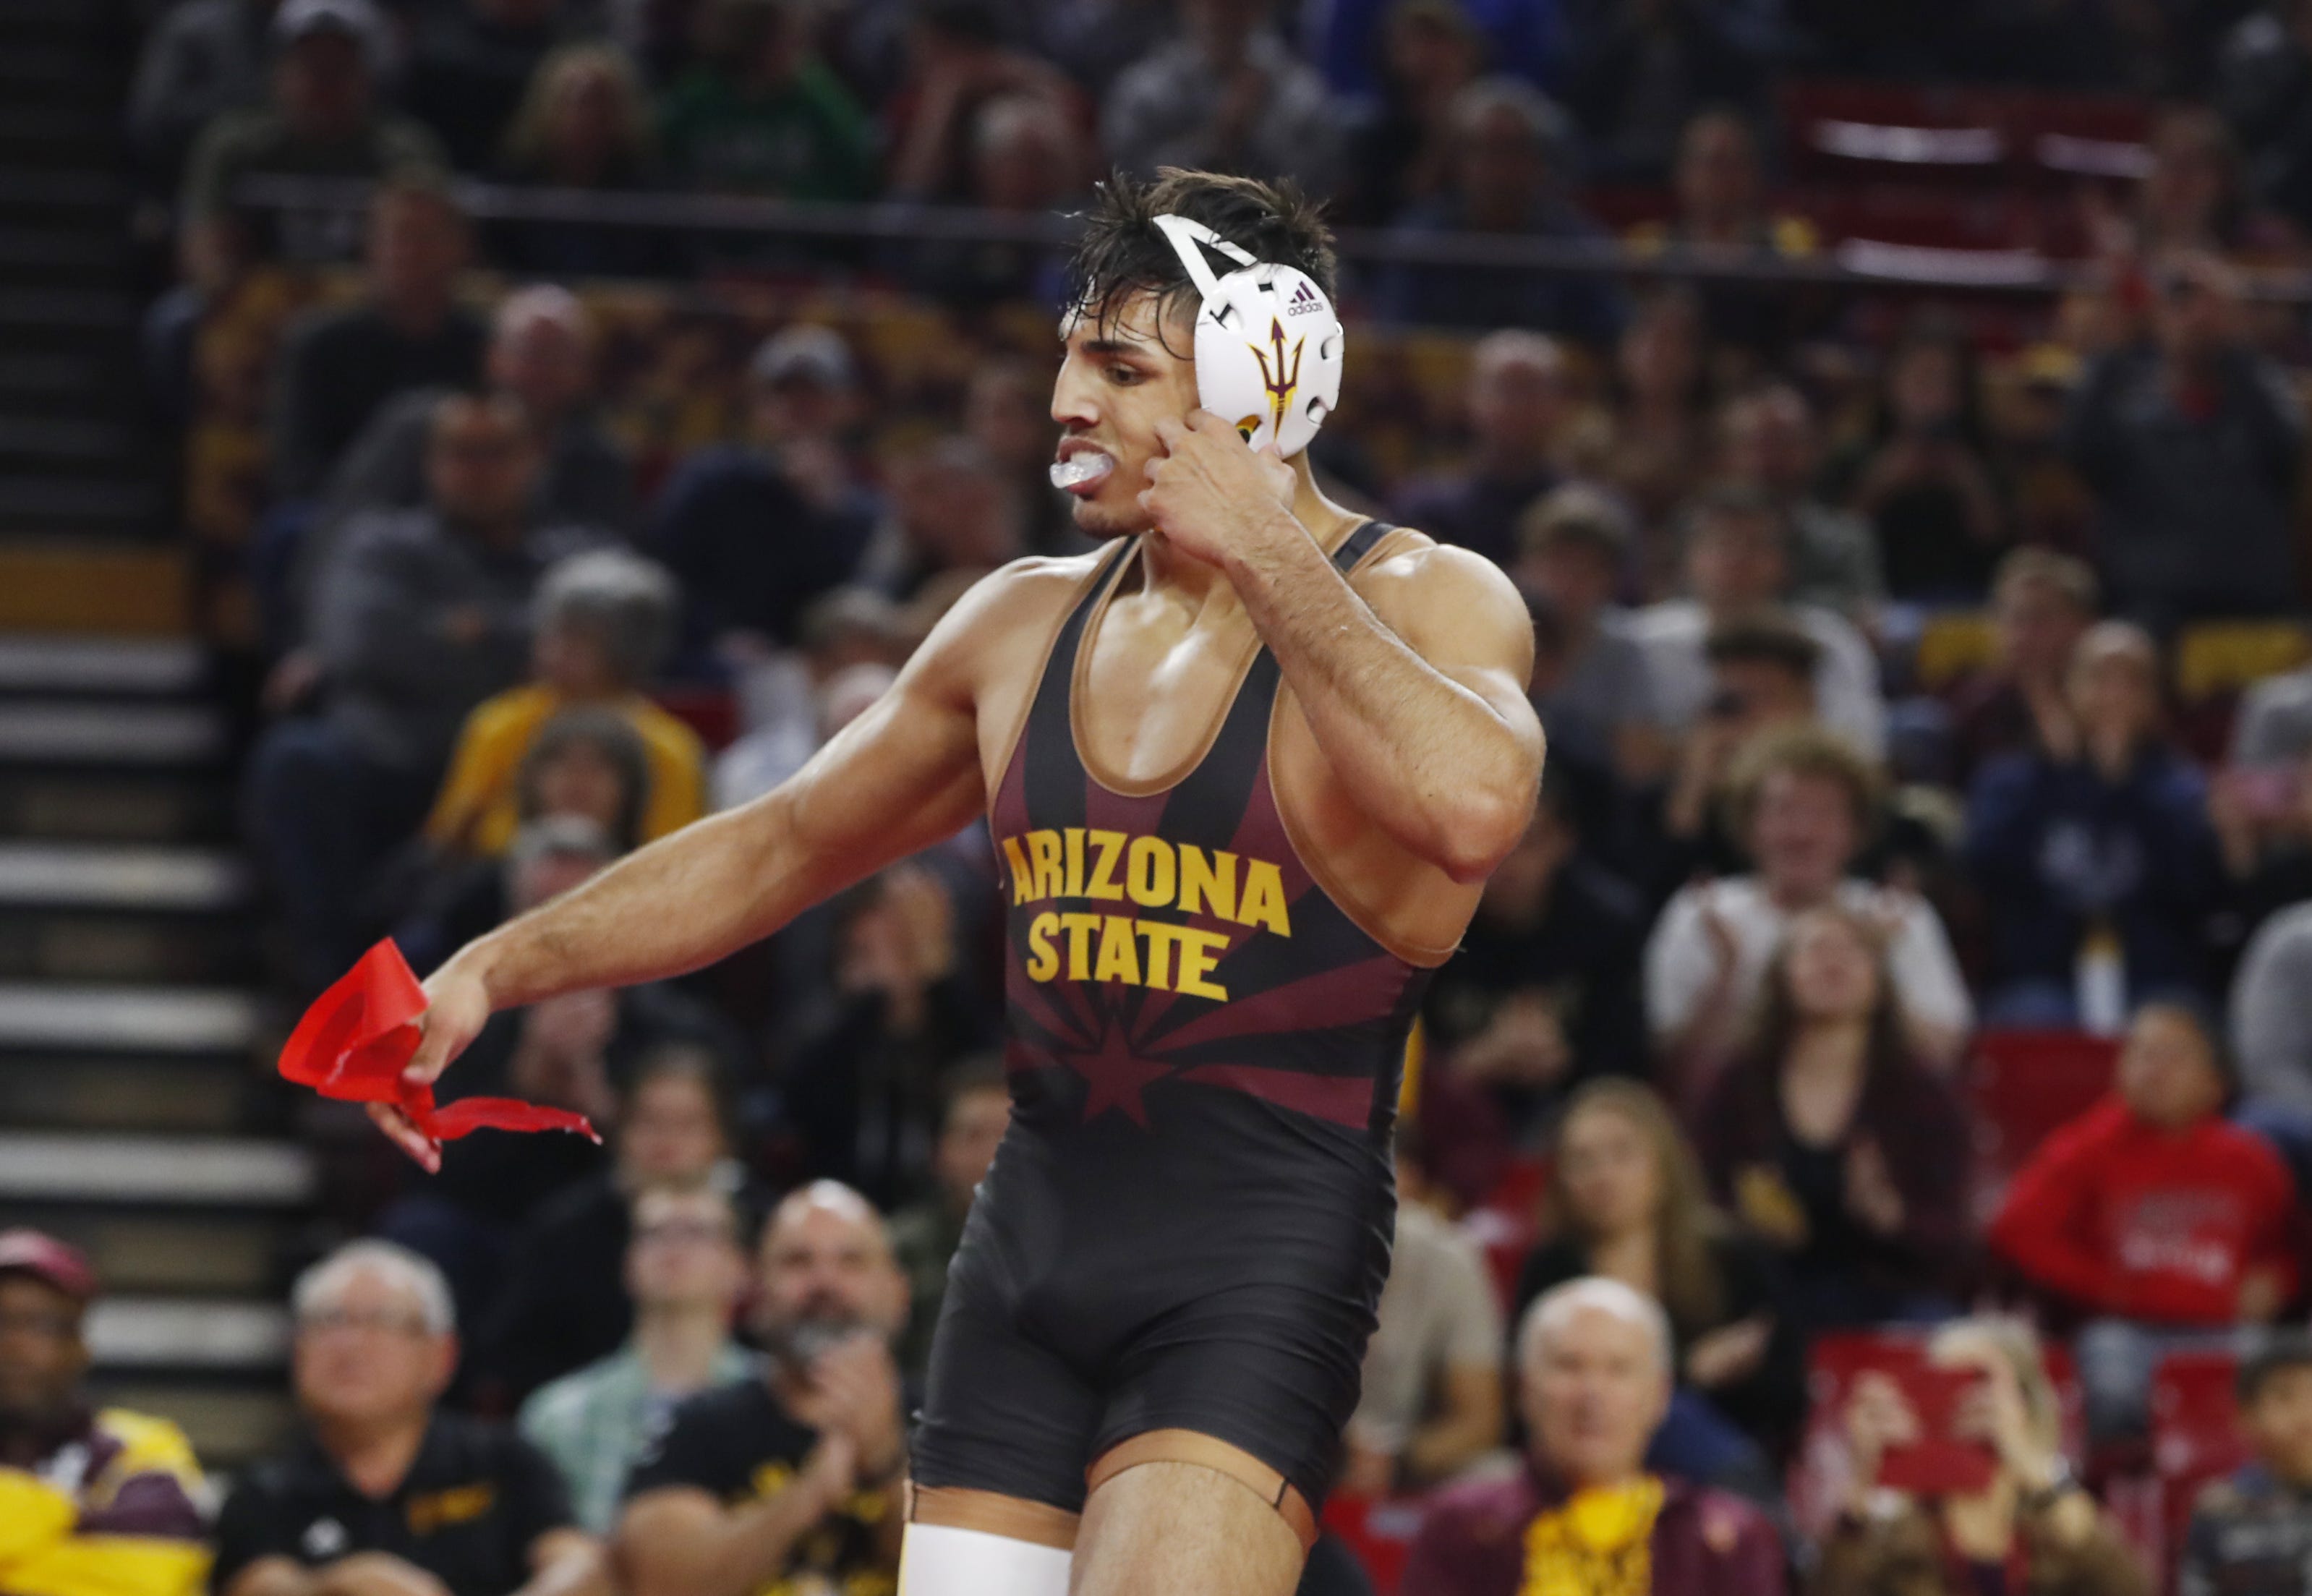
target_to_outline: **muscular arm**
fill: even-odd
[[[626,1510],[617,1533],[620,1561],[631,1596],[742,1596],[775,1578],[784,1568],[793,1547],[825,1516],[824,1498],[800,1478],[778,1494],[727,1512],[706,1491],[685,1486],[650,1491],[635,1497]]]
[[[1362,810],[1402,846],[1463,883],[1481,881],[1523,834],[1530,817],[1544,751],[1541,728],[1525,692],[1532,664],[1531,622],[1507,578],[1479,555],[1436,546],[1387,560],[1370,580],[1371,603],[1353,590],[1296,520],[1281,511],[1265,535],[1232,545],[1227,572],[1290,684],[1330,766]]]
[[[468,944],[428,981],[423,1039],[407,1072],[413,1079],[432,1080],[457,1057],[494,1012],[576,990],[660,979],[703,966],[781,927],[806,907],[959,829],[984,802],[974,696],[981,653],[1028,621],[1043,562],[1024,562],[980,583],[940,623],[885,696],[837,735],[788,782],[749,805],[706,819],[641,849],[573,891]],[[421,1164],[438,1168],[438,1153],[395,1109],[372,1104],[372,1116]]]

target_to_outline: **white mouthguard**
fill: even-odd
[[[1103,452],[1083,452],[1053,463],[1048,469],[1049,480],[1055,488],[1064,490],[1099,480],[1114,469],[1114,460]]]

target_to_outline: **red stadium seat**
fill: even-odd
[[[2208,1482],[2229,1474],[2248,1460],[2248,1448],[2236,1421],[2234,1390],[2238,1362],[2231,1353],[2219,1352],[2169,1353],[2161,1362],[2154,1376],[2151,1393],[2152,1461],[2159,1488],[2161,1526],[2167,1547],[2179,1548],[2194,1499]]]
[[[2013,156],[2013,141],[1996,96],[1967,88],[1803,79],[1785,85],[1780,96],[1781,123],[1788,130],[1790,166],[1794,172],[1838,178],[1897,172],[1910,179],[1942,177],[1977,182],[1995,173]]]
[[[1503,1313],[1512,1311],[1518,1278],[1538,1235],[1541,1205],[1548,1177],[1548,1163],[1538,1158],[1521,1156],[1513,1159],[1484,1199],[1462,1217],[1461,1228],[1484,1251]]]
[[[2010,1179],[2049,1133],[2086,1111],[2110,1090],[2117,1057],[2116,1041],[2074,1031],[1989,1031],[1979,1037],[1966,1086],[1975,1145],[1974,1207],[1980,1223],[1993,1215]]]
[[[1376,1596],[1397,1596],[1413,1542],[1422,1525],[1425,1511],[1420,1497],[1374,1499],[1336,1494],[1327,1499],[1322,1516],[1323,1527],[1337,1537],[1356,1557],[1373,1583]]]

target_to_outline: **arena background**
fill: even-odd
[[[1679,888],[1744,870],[1743,834],[1715,809],[1747,737],[1572,676],[1597,628],[1554,591],[1546,497],[1602,536],[1616,605],[1677,601],[1687,534],[1713,516],[1765,518],[1792,548],[1783,592],[1865,641],[1886,819],[1855,868],[1932,906],[1972,997],[1947,1082],[1968,1128],[1941,1301],[2019,1306],[2061,1338],[2078,1318],[1983,1240],[2009,1175],[2106,1089],[2127,1004],[2182,987],[2228,1036],[2250,1097],[2312,1104],[2312,1047],[2299,1020],[2312,824],[2302,395],[2312,369],[2312,8],[2291,0],[1954,0],[1944,5],[1757,0],[0,0],[0,1216],[84,1248],[103,1282],[89,1326],[101,1395],[182,1425],[215,1480],[228,1480],[291,1433],[286,1288],[299,1268],[358,1233],[438,1237],[469,1326],[502,1321],[542,1212],[609,1167],[580,1150],[463,1144],[464,1177],[431,1194],[356,1113],[285,1087],[273,1065],[290,1022],[347,952],[393,932],[424,969],[506,901],[471,813],[420,830],[460,717],[531,670],[520,636],[442,668],[415,589],[355,647],[314,631],[315,594],[363,518],[416,504],[425,420],[406,393],[484,383],[486,328],[511,294],[561,284],[588,338],[539,513],[670,569],[680,612],[644,664],[651,770],[707,805],[755,793],[860,703],[977,569],[1071,541],[1044,475],[1070,218],[1105,172],[1185,163],[1294,180],[1328,201],[1341,250],[1348,381],[1315,456],[1337,497],[1481,548],[1533,590],[1554,818],[1526,866],[1591,904],[1570,947],[1480,919],[1483,964],[1441,978],[1405,1099],[1433,1207],[1483,1252],[1504,1301],[1550,1226],[1547,1163],[1555,1104],[1592,1076],[1652,1080],[1690,1110],[1697,1087],[1648,1007],[1648,937]],[[935,1203],[941,1082],[993,1040],[995,903],[985,838],[967,837],[767,944],[686,981],[635,1029],[716,1058],[732,1111],[723,1179],[760,1197],[821,1175],[854,1181],[890,1209]],[[2108,892],[2008,837],[2042,800],[1984,780],[2001,755],[2076,769],[2014,694],[1992,580],[2019,548],[2077,558],[2101,578],[2092,613],[2141,622],[2158,653],[2157,815],[2109,820],[2142,851]],[[2181,1358],[2157,1386],[2150,1433],[2077,1460],[2150,1562],[2165,1569],[2194,1490],[2238,1459],[2222,1356]],[[1762,1441],[1804,1533],[1831,1511],[1818,1448],[1863,1339],[1814,1337],[1810,1418]],[[1329,1518],[1388,1590],[1423,1508],[1415,1490],[1338,1496]],[[456,1399],[501,1416],[560,1364],[474,1332]],[[601,1037],[556,1089],[606,1117],[641,1049]],[[408,736],[384,762],[320,735],[374,711]],[[541,714],[490,750],[497,802]],[[286,57],[325,36],[354,46],[298,83]]]

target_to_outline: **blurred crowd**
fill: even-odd
[[[1406,1596],[1646,1589],[1695,1591],[2124,1592],[2312,1591],[2312,1352],[2301,1339],[2312,1079],[2312,639],[2306,636],[2301,310],[2266,291],[2312,223],[2312,5],[1700,4],[1698,0],[177,0],[151,26],[127,115],[144,179],[173,204],[181,280],[153,305],[145,346],[157,407],[194,439],[216,390],[200,329],[270,270],[337,275],[250,377],[248,636],[264,664],[243,792],[285,995],[309,997],[385,934],[420,968],[660,836],[769,790],[878,696],[963,587],[1008,558],[1085,548],[1048,483],[1050,347],[978,347],[936,413],[889,428],[857,329],[796,318],[748,355],[722,437],[650,462],[609,411],[593,277],[873,283],[953,304],[1061,304],[1061,259],[1033,244],[888,243],[469,215],[453,175],[560,191],[671,191],[1047,215],[1106,171],[1188,163],[1298,180],[1347,222],[1450,242],[1480,233],[1619,245],[1630,270],[1564,276],[1402,259],[1351,266],[1350,334],[1443,329],[1452,422],[1408,456],[1350,401],[1315,448],[1329,491],[1500,562],[1528,596],[1550,759],[1539,810],[1430,993],[1404,1102],[1397,1264],[1341,1462],[1340,1498],[1421,1504]],[[499,1015],[444,1087],[582,1109],[610,1139],[479,1137],[331,1215],[355,1241],[295,1287],[296,1446],[241,1478],[209,1528],[190,1455],[165,1421],[78,1406],[86,1265],[43,1237],[0,1240],[0,1587],[31,1596],[96,1589],[34,1572],[107,1531],[84,1497],[149,1511],[150,1558],[102,1588],[176,1592],[208,1575],[219,1596],[565,1596],[617,1578],[640,1596],[889,1591],[905,1417],[963,1215],[1006,1121],[994,864],[975,827],[691,978]],[[1780,197],[1774,84],[1795,71],[2010,82],[2163,97],[2132,165],[2068,190],[2089,270],[2027,314],[1913,293],[1861,296],[1675,270],[1805,259],[1817,230]],[[2125,1487],[2154,1476],[2160,1371],[2211,1355],[2238,1380],[2224,1430],[2252,1461],[2157,1538],[2114,1516]],[[1995,1159],[1984,1057],[2084,1047],[2104,1071],[2025,1156]],[[370,179],[367,210],[250,200],[261,177]],[[1808,1369],[1859,1331],[1908,1352],[1832,1389]],[[1368,1575],[1326,1541],[1309,1589],[1351,1592]],[[1926,1434],[1957,1439],[1980,1472],[1918,1472]],[[1650,195],[1642,222],[1608,226],[1608,191]]]

